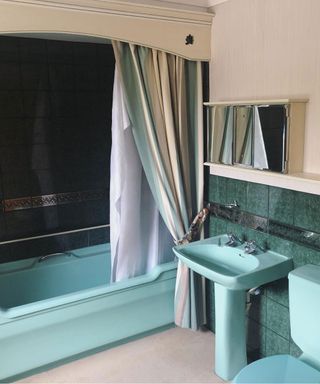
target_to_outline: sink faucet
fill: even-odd
[[[244,252],[248,254],[254,254],[259,248],[262,252],[266,252],[266,250],[262,247],[257,244],[254,240],[248,240],[250,241],[246,241],[244,248]]]
[[[240,239],[235,234],[231,233],[228,233],[227,236],[228,236],[228,240],[226,244],[225,245],[233,247],[238,246],[236,245],[241,244],[244,242]]]

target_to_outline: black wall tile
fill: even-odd
[[[92,64],[87,64],[89,65],[78,65],[75,67],[76,79],[76,89],[82,91],[90,91],[97,90],[99,87],[99,75],[98,71],[97,66]]]
[[[25,120],[22,118],[0,118],[1,135],[0,136],[0,146],[6,146],[25,145],[27,140],[25,124]]]
[[[32,118],[28,118],[24,119],[25,123],[26,136],[27,140],[27,145],[41,144],[48,143],[52,143],[56,142],[60,140],[60,132],[59,127],[54,119],[47,117],[36,117]]]
[[[3,147],[0,154],[1,164],[1,168],[3,172],[21,171],[30,169],[31,163],[30,154],[29,149],[22,145],[14,145],[16,146]]]
[[[12,63],[0,62],[0,89],[3,90],[20,90],[21,86],[20,81],[20,69],[18,64],[16,63]]]
[[[26,117],[49,117],[51,113],[50,92],[46,91],[24,91],[24,110]]]
[[[75,67],[69,64],[59,64],[50,64],[49,70],[50,76],[50,85],[52,90],[57,91],[72,91],[75,86]]]
[[[2,174],[3,190],[3,197],[6,199],[21,198],[19,197],[31,196],[31,187],[30,183],[31,175],[28,170],[24,171],[7,172],[5,169]]]
[[[91,246],[100,244],[109,243],[110,241],[110,228],[108,227],[106,228],[102,228],[91,230],[89,232],[89,245]]]
[[[75,63],[84,63],[88,64],[96,63],[98,57],[97,54],[97,48],[98,44],[86,43],[76,43],[78,44],[73,44],[74,59]]]
[[[11,249],[10,245],[4,244],[5,245],[0,245],[0,263],[4,263],[16,260],[18,259],[13,259],[12,254],[10,250]],[[20,254],[18,258],[19,259],[21,259],[21,254]],[[0,48],[1,50],[1,46]]]
[[[51,93],[52,112],[52,116],[55,118],[60,117],[74,117],[76,114],[76,106],[75,97],[73,93],[72,92],[62,91],[56,91]]]
[[[0,89],[0,117],[7,117],[18,118],[23,116],[23,104],[24,100],[23,93],[20,91],[4,91]]]
[[[31,172],[30,180],[30,184],[31,196],[38,196],[42,195],[53,194],[57,191],[57,187],[56,182],[57,176],[56,172],[51,169],[38,169]]]
[[[4,62],[17,62],[19,59],[19,38],[1,36],[0,43],[1,61]]]
[[[6,229],[7,239],[11,240],[24,237],[37,235],[44,232],[45,224],[42,209],[29,209],[25,210],[20,210],[8,212],[5,213]]]
[[[35,144],[30,147],[31,167],[33,170],[50,169],[51,167],[52,162],[51,160],[54,156],[52,148],[50,144],[49,143],[45,143],[43,144]]]
[[[22,86],[24,90],[31,90],[36,92],[39,90],[49,90],[49,83],[48,68],[45,63],[22,63],[21,66],[22,82]]]
[[[51,63],[57,63],[72,64],[73,62],[73,43],[66,41],[62,41],[49,40],[47,41],[48,57],[48,61]]]
[[[111,45],[102,45],[38,39],[0,37],[0,194],[0,198],[10,199],[51,194],[89,190],[99,190],[106,191],[103,200],[95,200],[0,213],[0,230],[4,240],[57,232],[97,225],[106,224],[109,220],[109,168],[111,145],[111,109],[114,69],[114,57]],[[84,231],[74,234],[20,242],[3,249],[3,258],[0,251],[0,262],[30,257],[86,246],[90,243],[98,244],[109,240],[109,230],[102,229],[95,232]]]
[[[40,39],[19,38],[20,56],[20,58],[22,62],[42,63],[46,63],[47,61],[47,57],[46,40]]]

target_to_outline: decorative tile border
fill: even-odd
[[[46,195],[26,197],[14,199],[7,199],[1,201],[1,209],[5,212],[46,207],[53,206],[76,203],[87,201],[98,200],[102,200],[106,198],[107,194],[107,190],[91,190],[87,191],[82,191],[63,193],[52,194]]]
[[[282,238],[320,251],[320,233],[310,231],[291,225],[286,224],[270,219],[243,211],[238,208],[230,208],[218,203],[212,202],[207,205],[212,215],[218,218],[224,219],[233,223],[268,234]]]

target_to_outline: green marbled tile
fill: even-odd
[[[269,248],[269,242],[268,244],[269,235],[266,233],[262,232],[252,229],[248,228],[246,231],[247,240],[253,240],[261,247],[265,248]]]
[[[288,280],[289,279],[285,278],[276,281],[269,284],[268,285],[266,289],[266,296],[271,299],[287,307],[289,306],[288,287]]]
[[[294,356],[295,357],[300,357],[300,356],[302,353],[301,349],[296,345],[292,339],[290,341],[290,355]]]
[[[250,295],[250,303],[247,308],[247,316],[251,319],[262,325],[267,325],[267,300],[265,296],[264,295],[260,295],[256,296],[252,295],[251,297]]]
[[[248,183],[247,188],[247,211],[264,217],[268,217],[268,202],[269,188],[267,185],[252,183]]]
[[[214,284],[211,280],[206,280],[206,295],[207,315],[207,327],[213,332],[215,332],[215,305],[214,288]]]
[[[232,233],[234,234],[240,239],[246,238],[246,228],[241,225],[235,223],[229,222],[227,222],[227,231],[228,233]]]
[[[289,354],[290,350],[290,341],[280,336],[268,328],[266,331],[266,356],[268,356],[280,354]]]
[[[215,236],[221,234],[223,234],[227,232],[227,227],[228,223],[226,220],[211,216],[210,218],[209,231],[209,235],[210,237]]]
[[[294,191],[289,190],[280,188],[273,187],[269,187],[269,218],[283,223],[293,225],[294,219]]]
[[[241,210],[246,211],[247,209],[247,182],[242,181],[234,179],[228,179],[227,182],[227,199],[228,203],[233,203],[234,199],[235,200],[237,201],[239,205]]]
[[[318,265],[320,265],[320,251],[318,251],[311,249],[305,248],[305,262],[308,263]]]
[[[266,352],[266,328],[252,319],[248,318],[247,319],[247,346],[248,350],[253,352],[253,353],[258,355],[265,356]]]
[[[275,236],[269,235],[267,240],[270,251],[274,251],[284,255],[287,256],[293,257],[293,249],[296,245],[292,242]]]
[[[267,327],[276,333],[284,338],[289,340],[290,334],[289,308],[282,305],[270,299],[267,299]]]
[[[299,192],[295,192],[295,196],[294,201],[295,201],[294,220],[294,225],[298,227],[310,230],[316,232],[320,232],[320,196],[316,195]]]
[[[214,202],[222,204],[226,204],[228,203],[227,198],[227,178],[216,176],[211,175],[209,178],[209,190],[208,192],[209,196],[209,200],[210,202]]]
[[[293,243],[292,244],[291,251],[291,255],[293,259],[294,268],[295,268],[299,267],[308,263],[307,258],[308,253],[309,249],[303,246]]]

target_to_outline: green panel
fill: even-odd
[[[271,250],[275,250],[280,253],[287,256],[291,256],[293,251],[292,252],[294,245],[293,243],[289,241],[275,236],[269,235],[268,238],[268,243],[269,247]]]
[[[289,306],[288,287],[288,280],[286,277],[285,279],[281,279],[269,284],[267,287],[266,291],[267,297],[287,307]]]
[[[308,249],[306,247],[298,245],[299,244],[292,243],[291,252],[291,256],[292,254],[294,264],[294,268],[304,265],[307,263],[308,263],[307,258]]]
[[[269,188],[267,185],[252,183],[248,183],[247,196],[247,211],[264,217],[268,217],[268,200]]]
[[[294,191],[273,187],[269,187],[269,218],[280,222],[293,225],[294,219]]]
[[[232,203],[236,199],[240,207],[240,209],[246,211],[247,209],[247,187],[248,183],[243,181],[232,179],[228,179],[227,182],[227,199],[228,203]]]
[[[267,302],[267,326],[276,333],[286,339],[289,339],[290,335],[289,309],[286,307],[272,300],[268,299]]]
[[[305,251],[305,257],[306,263],[314,264],[316,265],[320,265],[320,252],[318,251],[306,248]]]
[[[229,203],[227,199],[227,183],[228,179],[223,177],[214,176],[210,176],[209,181],[209,200],[210,202],[214,202],[222,204],[226,204]]]
[[[266,331],[266,356],[274,355],[279,354],[289,354],[290,350],[290,341],[280,336],[274,332],[268,329]]]
[[[206,295],[207,305],[207,327],[213,332],[215,332],[215,299],[214,284],[211,280],[206,280],[206,289],[207,297]]]
[[[219,203],[230,203],[235,199],[239,202],[241,210],[245,210],[251,213],[266,217],[284,224],[297,226],[311,231],[320,232],[320,196],[318,196],[252,183],[210,176],[210,184],[212,200]],[[281,279],[265,286],[265,296],[253,297],[253,302],[248,312],[248,341],[248,354],[254,358],[282,353],[289,353],[295,356],[299,356],[301,351],[290,338],[290,326],[288,304],[288,279]],[[248,239],[254,240],[260,245],[266,246],[271,250],[293,258],[295,268],[309,263],[320,265],[320,252],[299,244],[300,238],[295,242],[247,228],[247,227],[224,220],[212,218],[210,225],[210,236],[225,232],[232,232],[240,237],[244,236]],[[210,317],[211,327],[213,322],[214,311],[210,310]],[[209,306],[215,304],[209,299]],[[214,179],[219,181],[213,183]]]
[[[215,236],[221,234],[223,234],[227,232],[227,226],[228,222],[225,220],[211,216],[210,218],[209,231],[209,235],[210,237]]]
[[[250,319],[254,320],[262,325],[266,325],[267,319],[267,300],[265,296],[263,295],[255,296],[253,295],[250,297],[251,303],[247,310],[247,314]]]
[[[259,356],[265,356],[266,352],[266,328],[252,319],[248,319],[247,322],[247,341],[248,351],[252,352],[251,354],[252,358],[253,353],[257,355],[256,357],[259,358]]]
[[[320,216],[319,212],[320,202],[320,196],[306,193],[296,192],[295,195],[294,225],[302,228],[312,230],[310,231],[320,232]]]

